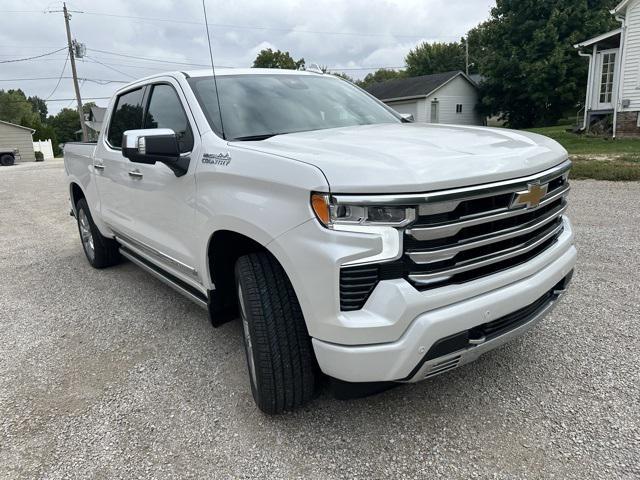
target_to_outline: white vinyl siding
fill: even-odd
[[[20,162],[35,161],[35,156],[31,131],[4,123],[0,122],[0,147],[4,148],[15,149],[17,148],[21,157]]]
[[[459,76],[427,98],[427,102],[430,106],[434,99],[438,99],[438,123],[445,124],[474,125],[481,125],[482,121],[476,110],[476,106],[479,100],[477,89],[472,85],[462,76]],[[462,113],[457,113],[458,105],[462,105]]]
[[[623,75],[623,83],[621,87],[621,100],[630,100],[630,106],[623,111],[640,111],[640,0],[636,0],[629,5],[626,16],[627,20],[627,33],[625,46],[624,63],[622,67]]]
[[[418,116],[418,102],[419,101],[415,100],[416,101],[391,103],[388,105],[400,114],[406,114],[413,115],[415,121]]]

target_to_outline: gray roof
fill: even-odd
[[[380,100],[385,100],[397,98],[414,97],[426,96],[439,88],[454,78],[459,75],[468,78],[462,71],[452,71],[448,72],[422,76],[398,79],[377,83],[367,87],[367,91]]]
[[[103,121],[106,111],[106,107],[91,106],[91,110],[92,116],[93,117],[93,121],[102,123],[101,122]]]
[[[31,128],[20,125],[15,124],[10,122],[0,120],[0,123],[13,127],[30,131],[32,134],[35,133],[35,130]]]

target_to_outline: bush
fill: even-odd
[[[39,151],[35,151],[35,158],[36,162],[39,162],[44,161],[44,157],[43,153]]]

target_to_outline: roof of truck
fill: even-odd
[[[222,76],[229,75],[258,75],[262,74],[277,75],[285,75],[289,74],[302,75],[322,75],[318,73],[308,71],[279,69],[259,68],[216,68],[215,71],[216,75]],[[190,77],[204,77],[212,75],[212,69],[199,69],[197,70],[181,71]]]

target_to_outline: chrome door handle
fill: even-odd
[[[105,167],[103,164],[95,164],[93,165],[94,169],[96,169],[102,171],[106,168]]]
[[[136,170],[133,170],[128,172],[129,176],[136,178],[142,178],[143,176],[143,175],[140,171]]]

